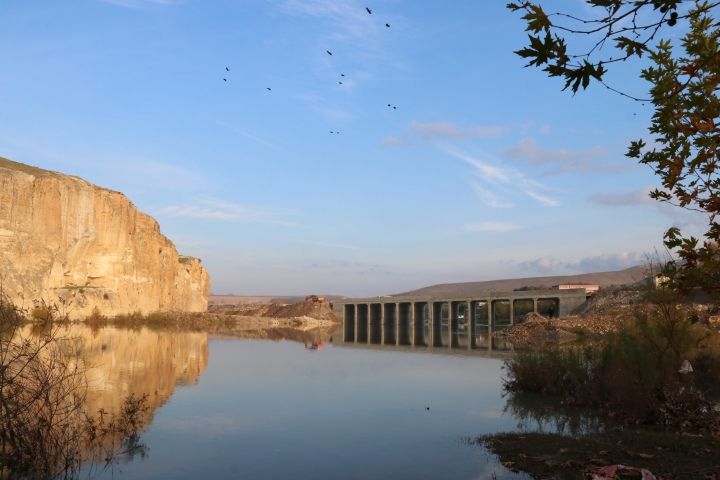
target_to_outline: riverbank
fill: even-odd
[[[635,430],[624,430],[581,436],[570,436],[558,434],[530,433],[505,433],[481,437],[477,441],[499,457],[500,462],[511,471],[529,473],[536,479],[588,479],[602,467],[618,464],[647,469],[658,479],[715,479],[720,477],[720,441],[707,436]],[[617,478],[641,478],[637,475]]]

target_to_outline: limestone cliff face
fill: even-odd
[[[18,306],[31,307],[37,299],[55,305],[75,319],[90,315],[96,306],[103,315],[164,311],[206,311],[210,286],[209,276],[198,259],[180,256],[172,243],[160,231],[158,223],[151,217],[141,212],[121,193],[98,187],[82,179],[40,169],[0,158],[0,280],[4,293]]]

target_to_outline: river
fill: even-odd
[[[315,335],[256,331],[233,335],[151,329],[92,328],[75,325],[62,332],[80,345],[88,367],[88,409],[113,411],[128,393],[148,394],[150,409],[141,441],[147,446],[145,454],[127,458],[96,478],[143,479],[251,478],[435,479],[530,478],[506,469],[474,439],[486,433],[553,428],[517,415],[519,408],[509,408],[502,391],[503,360],[486,352],[380,348],[343,344],[338,335]]]

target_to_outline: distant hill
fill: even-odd
[[[245,305],[268,304],[287,304],[300,303],[304,302],[304,296],[251,296],[227,294],[228,295],[216,295],[214,294],[209,296],[209,305]],[[324,297],[329,301],[338,300],[336,299],[345,298],[337,295],[328,295]]]
[[[597,284],[602,287],[631,284],[640,281],[646,276],[644,266],[636,266],[624,270],[561,276],[534,277],[473,282],[439,284],[393,295],[391,296],[422,296],[445,297],[461,297],[470,296],[489,291],[512,291],[517,288],[528,287],[536,287],[549,288],[560,283],[582,283]]]

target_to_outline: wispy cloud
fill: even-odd
[[[322,242],[318,242],[314,244],[321,247],[322,247],[345,250],[359,250],[359,247],[355,246],[356,245],[344,244],[332,243]]]
[[[647,262],[647,255],[636,252],[620,252],[618,253],[604,254],[582,258],[577,263],[577,268],[583,272],[597,272],[617,270],[623,269],[642,264]]]
[[[508,128],[503,126],[490,125],[486,126],[474,126],[462,127],[450,122],[420,122],[413,120],[410,125],[410,131],[402,135],[385,139],[383,144],[389,146],[402,146],[411,145],[420,142],[429,142],[443,140],[459,140],[471,138],[496,138],[507,134]]]
[[[520,226],[512,223],[494,222],[487,221],[485,222],[467,223],[463,226],[465,231],[474,232],[486,232],[503,233],[512,231],[520,229]]]
[[[354,275],[393,275],[397,274],[386,267],[379,264],[356,261],[334,260],[328,260],[324,259],[310,263],[307,268],[321,270],[328,274],[341,274],[345,275],[349,274]]]
[[[464,162],[473,167],[476,179],[470,181],[472,187],[486,205],[496,208],[507,208],[513,205],[505,199],[515,196],[519,193],[531,199],[544,206],[559,206],[560,202],[547,194],[550,189],[540,182],[531,179],[518,170],[492,164],[489,160],[484,160],[461,151],[452,147],[445,146],[440,148],[446,153]]]
[[[590,196],[590,201],[595,204],[609,206],[630,206],[647,205],[657,202],[649,197],[650,187],[646,187],[644,188],[626,192],[608,193],[603,193],[595,194]]]
[[[659,212],[670,219],[675,226],[682,227],[686,226],[703,227],[707,225],[709,221],[708,215],[694,210],[690,210],[670,204],[666,202],[661,202],[648,197],[652,187],[648,187],[624,192],[602,193],[591,195],[589,198],[590,202],[599,205],[613,207],[654,207]]]
[[[311,92],[304,92],[302,93],[293,94],[293,98],[306,104],[311,109],[319,114],[328,121],[337,122],[344,122],[355,117],[351,112],[339,107],[329,99],[326,96]]]
[[[525,194],[536,200],[543,205],[552,207],[559,206],[560,202],[545,195],[540,194],[531,190],[525,190]]]
[[[264,145],[277,150],[285,150],[284,148],[270,140],[267,139],[245,128],[240,127],[226,122],[220,121],[215,122],[220,126],[221,126],[238,135],[260,144]]]
[[[351,0],[347,1],[325,0],[286,0],[280,4],[281,11],[289,14],[311,16],[326,21],[332,29],[332,36],[337,40],[361,43],[365,45],[375,37],[384,33],[384,22],[380,22],[377,16],[378,12],[373,16],[367,14],[364,4]]]
[[[571,173],[602,172],[620,172],[632,169],[635,164],[625,163],[611,163],[599,160],[607,154],[605,148],[600,146],[585,150],[553,149],[545,149],[540,147],[534,138],[529,137],[521,140],[518,145],[505,150],[503,154],[507,158],[523,160],[533,165],[544,167],[543,175]]]
[[[226,222],[259,223],[273,224],[287,226],[299,226],[297,222],[288,219],[297,212],[289,210],[252,206],[234,203],[213,199],[201,199],[193,204],[174,205],[165,207],[159,210],[157,214],[173,217],[182,217]]]
[[[431,122],[427,123],[411,121],[411,129],[424,138],[429,139],[444,139],[453,138],[457,139],[464,138],[487,137],[495,138],[504,135],[508,129],[502,126],[481,126],[461,127],[449,122]]]
[[[551,256],[545,256],[533,260],[525,261],[519,263],[518,266],[520,270],[524,274],[544,274],[565,272],[568,268],[569,264],[561,261]]]
[[[479,182],[473,179],[469,180],[470,185],[473,190],[480,198],[483,203],[493,208],[511,208],[515,205],[503,199],[502,199],[496,194],[481,186]]]
[[[544,275],[562,275],[566,274],[599,272],[620,270],[643,264],[647,259],[647,255],[633,251],[626,251],[614,253],[605,253],[600,255],[584,257],[576,261],[564,261],[552,256],[546,256],[531,260],[518,263],[519,271],[525,275],[539,274]]]
[[[100,0],[101,2],[123,7],[132,8],[140,8],[144,6],[168,6],[180,3],[180,0]]]

